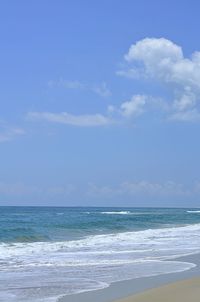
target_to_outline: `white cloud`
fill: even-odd
[[[91,86],[91,88],[90,89],[96,93],[103,97],[107,97],[111,96],[111,92],[107,86],[108,85],[104,82],[100,83],[102,84]]]
[[[19,195],[19,196],[23,195],[27,195],[35,193],[40,193],[40,189],[35,186],[25,185],[24,183],[20,182],[14,183],[10,183],[0,182],[0,194],[3,195],[9,195],[7,196],[15,195],[13,196]]]
[[[188,122],[192,122],[196,121],[199,122],[200,120],[200,114],[198,110],[196,109],[191,109],[193,110],[182,111],[173,113],[170,117],[169,119],[174,120]]]
[[[20,202],[29,200],[29,198],[35,202],[40,204],[46,200],[56,202],[60,199],[61,203],[65,201],[79,200],[80,194],[81,193],[82,199],[94,201],[94,199],[102,202],[108,199],[126,201],[130,200],[138,202],[142,200],[156,200],[169,200],[167,199],[174,200],[172,197],[181,199],[195,197],[198,201],[200,194],[200,182],[198,181],[188,186],[173,181],[157,182],[143,180],[139,181],[126,181],[114,186],[112,185],[98,185],[93,183],[77,186],[71,183],[61,184],[51,186],[51,185],[46,186],[29,184],[22,182],[8,183],[0,180],[0,191],[1,201],[12,200],[16,203],[16,200]]]
[[[63,87],[69,89],[86,89],[86,85],[80,82],[81,81],[73,80],[74,81],[65,80],[61,78],[59,80],[55,81],[52,80],[48,82],[48,86],[51,87],[57,86],[59,87]]]
[[[169,40],[162,38],[159,39],[155,38],[146,38],[144,39],[139,41],[131,46],[128,52],[125,56],[125,59],[129,62],[136,60],[143,61],[146,66],[150,68],[150,74],[152,71],[152,69],[159,68],[161,62],[163,66],[167,66],[168,64],[172,62],[174,63],[183,59],[183,55],[181,47],[178,46]]]
[[[112,123],[113,121],[109,118],[101,114],[85,115],[73,115],[66,112],[59,113],[43,112],[29,112],[27,116],[28,119],[33,120],[41,120],[56,123],[65,124],[75,126],[85,127],[100,126],[104,126]]]
[[[132,77],[133,78],[144,77],[161,83],[171,90],[173,101],[169,103],[173,119],[177,118],[178,120],[187,121],[198,120],[195,111],[199,114],[200,84],[200,52],[194,52],[189,59],[183,56],[182,48],[171,41],[164,38],[146,38],[139,41],[131,46],[128,52],[125,56],[128,66],[128,68],[124,70],[118,71],[119,75]]]
[[[124,123],[125,121],[134,119],[145,112],[149,110],[159,109],[160,110],[168,111],[169,109],[167,103],[162,99],[157,97],[153,97],[149,95],[139,94],[135,94],[128,100],[124,102],[118,107],[112,106],[114,105],[110,105],[107,107],[107,111],[110,116],[115,116],[117,120],[122,120]]]
[[[137,94],[132,96],[130,100],[124,102],[118,107],[111,105],[107,105],[107,114],[99,114],[101,113],[94,114],[74,115],[67,112],[56,113],[52,112],[27,112],[27,120],[38,121],[43,121],[62,124],[82,127],[86,127],[103,126],[117,124],[121,123],[125,123],[133,118],[135,118],[144,112],[145,110],[153,108],[160,108],[166,110],[167,107],[163,100],[159,98],[154,98],[150,96],[146,95],[141,95]]]
[[[21,136],[25,134],[25,133],[24,129],[17,127],[11,126],[4,122],[0,122],[0,143],[10,141],[17,137],[17,136]]]
[[[189,191],[185,189],[183,185],[182,184],[178,184],[172,181],[168,181],[164,183],[153,183],[146,181],[142,181],[138,182],[126,182],[122,184],[121,185],[121,190],[129,194],[141,194],[160,195],[184,195],[189,193]]]
[[[98,186],[94,184],[89,184],[88,195],[101,196],[111,197],[120,196],[125,196],[127,195],[136,196],[187,196],[191,194],[196,192],[198,190],[194,190],[194,188],[188,189],[184,187],[184,185],[176,183],[172,181],[168,181],[163,183],[159,183],[146,181],[142,180],[144,181],[132,182],[124,182],[115,187],[109,186]]]
[[[130,117],[139,115],[144,112],[144,107],[146,104],[147,100],[147,96],[145,95],[133,95],[130,101],[127,101],[121,104],[120,108],[121,112],[122,115],[126,117]]]
[[[48,195],[64,195],[62,196],[68,195],[76,191],[76,186],[72,184],[67,184],[65,185],[53,186],[48,188],[45,190]]]
[[[163,84],[159,88],[156,96],[143,94],[134,94],[130,99],[123,102],[118,106],[110,105],[107,108],[107,113],[103,114],[99,113],[93,114],[76,115],[66,112],[57,113],[51,112],[28,112],[28,118],[34,120],[42,120],[50,122],[66,124],[70,125],[87,127],[92,126],[103,126],[118,122],[124,122],[140,115],[149,110],[160,110],[166,115],[168,120],[174,120],[187,122],[196,121],[200,121],[200,52],[194,52],[190,58],[185,58],[181,47],[171,41],[164,38],[145,38],[132,45],[125,57],[127,64],[127,68],[117,73],[124,76],[130,76],[131,78],[140,77],[153,80],[155,82]],[[91,85],[83,83],[79,81],[69,81],[61,79],[57,81],[48,82],[50,86],[61,86],[69,89],[88,90],[92,91],[104,97],[108,96],[111,94],[105,82],[98,85]],[[160,91],[162,86],[166,86],[170,96],[165,97]]]
[[[138,69],[134,68],[133,69],[129,68],[128,70],[120,70],[116,71],[116,73],[117,75],[122,76],[128,78],[139,79],[141,77],[141,73]]]
[[[8,183],[0,181],[0,193],[1,195],[10,196],[39,196],[43,197],[54,196],[66,196],[71,194],[76,191],[76,187],[74,185],[70,184],[61,185],[57,186],[41,187],[34,185],[29,185],[22,182],[10,183]]]
[[[107,97],[111,96],[111,92],[106,83],[104,82],[97,84],[89,84],[85,83],[75,80],[67,80],[60,78],[62,79],[60,79],[56,81],[52,81],[52,80],[48,82],[48,86],[51,87],[55,87],[55,86],[59,87],[63,87],[67,89],[82,90],[91,91],[103,97]]]
[[[114,190],[112,187],[108,186],[99,186],[93,183],[89,183],[88,186],[87,195],[92,196],[102,196],[111,197],[115,195],[116,195],[117,191],[117,189]]]
[[[185,111],[191,108],[195,107],[196,103],[196,95],[190,91],[185,91],[183,95],[178,99],[175,99],[174,102],[174,109],[178,111]]]

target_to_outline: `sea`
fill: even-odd
[[[56,302],[62,296],[100,289],[107,287],[114,282],[131,279],[183,271],[188,270],[196,265],[178,260],[178,256],[200,253],[200,209],[172,208],[121,208],[69,207],[0,207],[0,301],[7,302],[32,302]]]

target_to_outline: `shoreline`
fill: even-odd
[[[191,279],[179,281],[157,288],[152,289],[139,294],[134,295],[124,299],[121,299],[115,302],[161,302],[159,301],[166,302],[189,302],[187,301],[195,302],[199,302],[200,290],[200,278],[193,278]]]
[[[110,286],[103,289],[86,292],[70,295],[66,295],[59,299],[58,298],[58,302],[105,302],[130,302],[133,300],[126,300],[129,299],[133,299],[132,295],[142,294],[146,291],[159,288],[166,285],[175,283],[179,281],[187,280],[192,279],[198,277],[200,278],[200,254],[195,254],[176,258],[175,261],[188,262],[197,265],[189,270],[175,273],[170,273],[153,276],[121,281],[113,283]]]

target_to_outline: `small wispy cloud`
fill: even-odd
[[[66,196],[71,194],[76,191],[76,186],[72,184],[66,184],[62,185],[54,186],[43,187],[35,185],[30,185],[23,182],[8,183],[6,182],[0,181],[0,193],[1,195],[10,196],[24,196],[35,195],[43,197],[56,196]]]
[[[195,189],[199,186],[197,184],[189,189],[182,184],[177,183],[172,181],[168,181],[163,183],[159,183],[142,180],[137,182],[124,182],[115,187],[107,185],[105,186],[99,186],[92,183],[89,184],[88,193],[89,195],[109,197],[122,196],[130,195],[131,196],[138,196],[142,195],[151,196],[187,196],[195,193],[200,190]]]
[[[82,127],[103,126],[115,123],[116,124],[130,123],[146,112],[157,113],[164,114],[166,120],[171,121],[193,122],[200,121],[200,52],[195,52],[188,58],[184,57],[182,48],[178,45],[167,39],[163,38],[145,38],[132,45],[124,57],[126,64],[126,68],[118,72],[119,75],[124,76],[139,80],[140,79],[150,80],[159,83],[167,88],[171,95],[166,98],[161,91],[160,86],[156,96],[142,93],[133,95],[127,100],[125,100],[118,105],[109,104],[104,113],[88,114],[72,114],[68,112],[29,112],[27,116],[29,120],[38,120]],[[72,81],[61,79],[49,82],[50,87],[58,86],[77,90],[88,90],[105,97],[109,96],[111,93],[105,82],[97,85],[87,84],[77,80]]]
[[[117,106],[112,105],[108,105],[105,114],[98,113],[94,114],[89,114],[77,115],[66,112],[54,113],[56,112],[28,112],[26,118],[27,120],[34,121],[43,121],[81,127],[90,127],[101,126],[122,124],[129,123],[133,121],[145,111],[150,108],[164,108],[165,103],[163,103],[161,99],[152,97],[147,95],[142,95],[138,94],[132,96],[131,99],[121,103],[121,105]]]
[[[103,97],[107,97],[111,96],[111,92],[107,86],[108,85],[104,82],[100,83],[102,84],[91,86],[91,90]]]
[[[25,130],[19,127],[8,125],[7,123],[0,121],[0,143],[7,142],[12,140],[19,136],[21,136],[25,134]]]
[[[200,182],[196,181],[189,185],[187,185],[173,181],[159,182],[154,182],[149,180],[131,181],[127,181],[114,185],[108,184],[104,185],[100,185],[93,183],[86,183],[78,186],[71,183],[66,183],[54,185],[41,185],[29,184],[22,182],[14,182],[10,183],[0,180],[0,195],[7,200],[21,201],[26,200],[26,201],[30,198],[41,205],[41,202],[46,200],[54,202],[60,200],[61,202],[76,200],[81,193],[82,198],[93,201],[113,200],[113,201],[120,200],[128,200],[135,203],[145,199],[146,200],[169,200],[175,200],[177,199],[182,200],[186,198],[191,199],[191,197],[195,198],[199,201],[200,191]]]
[[[130,117],[139,115],[143,113],[145,105],[146,105],[147,99],[148,97],[145,95],[135,95],[133,96],[132,96],[131,100],[125,102],[121,104],[120,108],[121,112],[122,115],[129,118]]]
[[[191,109],[193,110],[181,111],[179,113],[179,111],[172,114],[171,115],[169,118],[171,120],[187,122],[199,122],[200,120],[200,112],[196,109]]]
[[[168,105],[162,98],[158,97],[154,97],[150,95],[140,94],[135,94],[130,97],[130,99],[123,102],[118,106],[110,105],[108,106],[107,111],[111,116],[114,116],[123,123],[135,121],[137,117],[138,117],[144,113],[151,110],[169,111],[169,107]]]
[[[104,98],[111,96],[112,93],[111,92],[106,83],[107,82],[103,82],[98,84],[90,84],[84,83],[80,81],[74,80],[66,80],[62,78],[58,79],[60,80],[52,80],[48,82],[48,86],[51,87],[62,87],[68,89],[79,90],[83,90],[90,91],[101,96],[102,97],[106,97]]]
[[[85,115],[73,115],[66,112],[57,113],[45,112],[30,112],[27,114],[27,118],[34,121],[37,120],[46,121],[54,123],[57,123],[69,125],[82,127],[103,126],[110,124],[114,121],[110,118],[101,114]]]
[[[12,195],[17,196],[27,195],[35,193],[40,193],[40,189],[37,186],[27,185],[22,182],[11,183],[7,183],[2,181],[0,181],[0,193],[1,195],[12,196]]]

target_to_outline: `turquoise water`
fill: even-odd
[[[0,207],[0,242],[23,242],[46,241],[51,241],[77,239],[90,235],[124,232],[167,227],[170,226],[180,226],[190,224],[200,223],[200,214],[198,215],[198,209],[190,209],[196,212],[188,213],[189,209],[166,209],[142,208],[88,208],[34,207]]]
[[[129,208],[78,208],[44,207],[0,207],[0,301],[57,301],[59,297],[63,295],[106,287],[113,282],[117,281],[190,269],[194,264],[180,262],[174,259],[178,256],[196,253],[200,251],[200,209]]]

